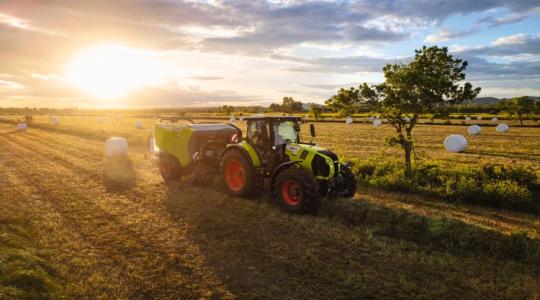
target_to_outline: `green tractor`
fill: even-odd
[[[246,137],[242,137],[242,131],[233,124],[191,124],[185,125],[161,122],[155,125],[155,140],[150,141],[150,147],[158,163],[161,174],[165,181],[175,180],[183,176],[189,176],[194,183],[201,183],[210,178],[219,170],[221,181],[229,194],[241,197],[251,197],[261,190],[271,190],[275,199],[282,208],[290,212],[305,213],[315,212],[318,208],[321,197],[328,196],[352,197],[356,189],[356,181],[348,165],[340,163],[338,158],[334,153],[311,142],[302,142],[300,133],[301,117],[285,116],[252,116],[244,118],[247,125]],[[310,124],[311,137],[315,137],[314,125]]]

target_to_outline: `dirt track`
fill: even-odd
[[[7,126],[0,126],[0,158],[0,188],[2,199],[14,205],[31,216],[39,245],[55,254],[52,258],[60,267],[60,274],[69,295],[76,298],[225,298],[237,296],[244,298],[324,298],[442,296],[454,298],[496,296],[538,296],[538,278],[530,270],[512,261],[493,261],[489,258],[456,256],[424,249],[410,242],[374,236],[370,227],[351,227],[320,217],[287,215],[266,201],[229,198],[217,189],[192,188],[183,182],[167,186],[163,183],[157,170],[144,158],[143,149],[130,149],[129,161],[103,161],[103,142],[44,130],[32,129],[25,133],[10,133]],[[122,174],[114,183],[109,177]]]

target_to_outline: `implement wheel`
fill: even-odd
[[[250,162],[245,156],[244,154],[237,150],[230,150],[224,154],[221,164],[220,170],[223,183],[228,193],[234,196],[246,197],[251,196],[252,191],[255,183],[254,172]]]
[[[305,169],[295,167],[291,167],[281,172],[277,177],[273,188],[274,194],[274,198],[282,208],[290,212],[297,213],[314,213],[318,210],[320,203],[320,196],[318,192],[318,185],[313,175]]]
[[[179,162],[177,158],[165,152],[160,152],[159,157],[159,166],[160,172],[165,182],[170,182],[175,180],[179,180],[181,176],[181,167]]]

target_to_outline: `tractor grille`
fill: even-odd
[[[334,177],[335,176],[338,174],[339,166],[339,160],[336,154],[330,151],[326,150],[322,150],[318,152],[331,158],[333,162],[335,173]]]

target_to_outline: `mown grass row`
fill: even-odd
[[[58,272],[56,267],[49,262],[46,254],[39,250],[32,239],[31,230],[29,225],[24,219],[17,219],[0,217],[0,299],[58,299],[63,297],[63,293],[58,278]]]
[[[434,250],[445,251],[464,256],[478,255],[496,258],[522,260],[536,265],[540,264],[540,240],[531,238],[524,232],[517,232],[510,235],[506,235],[496,231],[488,230],[450,218],[422,216],[408,210],[383,207],[364,201],[341,199],[335,200],[329,199],[324,201],[320,211],[321,215],[354,226],[367,226],[374,227],[374,234],[411,241]]]

